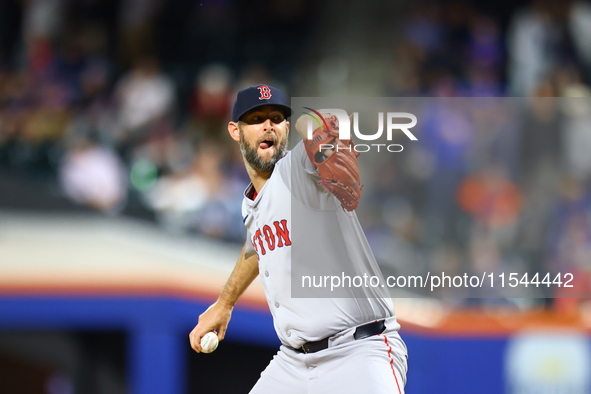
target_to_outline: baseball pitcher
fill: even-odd
[[[199,318],[198,323],[189,336],[192,348],[197,352],[202,352],[201,338],[211,331],[217,332],[219,340],[223,339],[237,300],[256,277],[260,275],[281,347],[252,390],[254,394],[404,393],[407,368],[407,348],[398,333],[399,327],[390,298],[376,288],[364,288],[362,297],[352,291],[349,297],[294,298],[291,293],[292,277],[303,267],[318,266],[337,272],[346,268],[364,272],[377,271],[377,264],[354,212],[362,193],[356,153],[350,140],[339,140],[338,119],[327,110],[311,110],[296,121],[296,129],[303,139],[290,151],[286,150],[290,128],[288,118],[293,112],[281,90],[267,85],[256,85],[239,91],[234,105],[228,131],[232,139],[239,144],[251,183],[245,190],[242,206],[243,221],[247,229],[247,239],[234,269],[218,298]],[[293,220],[306,224],[306,232],[293,232]],[[312,138],[308,139],[309,128],[313,129]]]

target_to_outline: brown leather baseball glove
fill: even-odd
[[[308,156],[315,167],[320,179],[319,183],[339,200],[343,208],[349,212],[357,208],[363,186],[360,183],[360,176],[357,158],[360,154],[353,149],[355,145],[352,140],[339,140],[337,116],[322,116],[319,112],[314,111],[321,119],[321,125],[313,131],[313,140],[306,139],[304,142]]]

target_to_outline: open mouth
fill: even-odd
[[[259,145],[260,148],[263,149],[268,149],[272,147],[275,143],[274,139],[266,139],[262,141],[261,141]]]

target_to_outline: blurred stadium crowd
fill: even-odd
[[[398,157],[396,166],[386,165],[365,195],[368,235],[380,263],[391,273],[399,263],[424,272],[435,266],[454,273],[479,265],[493,271],[507,265],[533,271],[574,272],[591,287],[591,123],[588,106],[574,116],[560,105],[568,99],[543,99],[550,97],[590,97],[591,74],[591,5],[586,1],[538,0],[500,3],[498,10],[481,8],[471,1],[422,1],[380,6],[376,0],[367,2],[366,7],[392,23],[381,30],[355,31],[356,43],[365,39],[364,58],[347,47],[348,34],[340,38],[333,32],[335,51],[322,51],[327,41],[318,39],[328,30],[338,31],[339,11],[356,12],[355,5],[338,7],[339,2],[306,0],[238,2],[137,0],[5,0],[0,7],[0,171],[21,173],[47,190],[58,190],[64,197],[110,215],[126,215],[134,205],[170,230],[194,232],[235,242],[243,242],[244,232],[240,215],[241,194],[248,182],[237,146],[228,140],[225,130],[235,91],[255,83],[267,83],[285,89],[289,96],[364,95],[378,97],[536,97],[522,102],[526,107],[520,127],[504,121],[505,109],[473,114],[490,127],[479,129],[463,117],[426,115],[420,147]],[[377,33],[387,35],[388,46],[385,52]],[[334,18],[317,18],[330,9]],[[531,294],[541,299],[549,294]]]

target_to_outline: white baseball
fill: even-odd
[[[218,338],[216,333],[212,332],[208,332],[201,338],[201,342],[200,342],[202,349],[202,353],[210,353],[217,349],[218,345]]]

